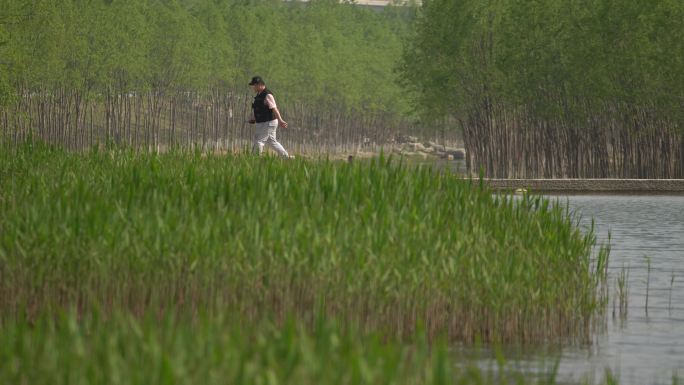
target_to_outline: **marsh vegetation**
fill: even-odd
[[[610,291],[618,318],[627,320],[630,288],[626,270],[612,281],[607,275],[608,246],[597,243],[593,228],[583,231],[568,208],[525,193],[518,199],[492,193],[479,181],[382,155],[361,161],[258,158],[242,152],[251,135],[246,117],[252,99],[245,84],[254,74],[264,75],[291,127],[278,133],[295,153],[378,152],[400,136],[412,137],[412,153],[425,143],[449,156],[444,142],[463,139],[468,173],[489,177],[586,177],[681,178],[684,162],[682,72],[684,2],[665,0],[647,3],[600,0],[589,3],[462,0],[425,0],[420,8],[390,6],[381,12],[335,1],[292,2],[219,0],[175,1],[38,1],[0,0],[0,378],[16,383],[354,383],[502,383],[509,372],[498,375],[455,364],[449,351],[456,344],[575,346],[591,343],[596,331],[602,330]],[[554,383],[553,375],[539,382]]]
[[[180,331],[219,318],[236,327],[269,324],[278,328],[290,321],[307,333],[315,333],[319,325],[333,322],[339,333],[355,332],[410,345],[420,338],[435,342],[538,343],[577,344],[588,341],[606,300],[604,296],[606,250],[594,248],[595,236],[579,231],[571,214],[541,198],[528,196],[518,201],[494,195],[475,180],[466,180],[425,167],[410,167],[384,157],[367,162],[293,161],[245,156],[222,156],[199,152],[140,153],[114,149],[76,154],[41,145],[28,144],[19,148],[3,147],[0,180],[3,187],[0,202],[0,324],[19,338],[59,338],[64,322],[102,327],[118,317],[140,320],[177,320]],[[129,338],[122,329],[113,338]]]

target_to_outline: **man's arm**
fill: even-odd
[[[282,118],[280,113],[278,109],[274,98],[272,94],[268,94],[265,99],[265,103],[268,108],[273,112],[273,114],[278,121],[280,126],[284,128],[287,128],[288,124]]]
[[[273,108],[272,109],[273,115],[275,116],[279,123],[281,127],[286,128],[287,128],[288,124],[283,120],[279,111],[277,107]]]

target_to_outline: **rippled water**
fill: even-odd
[[[607,243],[609,231],[611,250],[609,265],[609,277],[611,289],[611,300],[607,310],[607,330],[597,335],[592,346],[567,348],[557,351],[540,349],[522,352],[509,347],[505,353],[524,372],[542,375],[558,360],[558,381],[579,382],[585,379],[602,380],[608,368],[618,379],[620,384],[672,384],[673,375],[678,375],[680,382],[684,379],[684,196],[654,196],[574,195],[574,196],[549,196],[560,201],[582,216],[582,226],[588,227],[594,217],[598,242]],[[628,311],[626,317],[613,316],[613,303],[616,278],[623,268],[628,272]],[[485,350],[465,353],[492,357],[492,353]],[[646,309],[646,295],[648,281],[648,309]]]

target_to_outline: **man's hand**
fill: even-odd
[[[280,126],[283,128],[287,128],[288,124],[288,123],[283,120],[280,121]]]
[[[250,124],[255,124],[256,120],[255,122],[255,119],[249,119],[248,122]]]

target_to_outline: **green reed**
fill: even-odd
[[[93,315],[79,317],[70,311],[53,317],[38,317],[30,326],[25,322],[6,324],[0,336],[0,379],[7,384],[90,384],[126,385],[181,384],[274,384],[318,385],[341,384],[357,385],[370,384],[376,385],[517,384],[559,384],[555,370],[549,366],[547,373],[529,375],[502,359],[497,364],[479,365],[467,358],[456,358],[444,343],[430,345],[426,339],[420,337],[411,345],[385,339],[377,333],[362,333],[352,330],[341,331],[338,325],[328,322],[320,322],[312,330],[291,319],[276,327],[271,323],[240,324],[223,314],[201,315],[191,320],[168,315],[163,317],[133,317],[129,314],[116,313],[106,319]],[[586,379],[580,383],[617,384],[617,380],[608,372],[601,382]]]
[[[421,326],[430,338],[441,335],[453,341],[527,342],[588,340],[593,317],[605,304],[601,288],[605,283],[606,248],[594,252],[595,235],[583,234],[568,211],[539,197],[525,195],[519,199],[494,195],[477,181],[465,180],[427,168],[410,167],[386,158],[350,164],[327,161],[290,160],[183,152],[152,154],[113,149],[83,153],[69,153],[39,145],[27,145],[17,149],[3,147],[0,156],[0,323],[20,319],[33,320],[72,307],[80,314],[108,315],[121,311],[137,317],[223,313],[237,314],[246,322],[275,321],[278,325],[290,317],[310,326],[322,319],[336,319],[341,326],[409,340]]]

